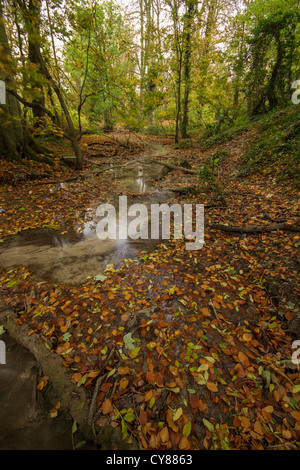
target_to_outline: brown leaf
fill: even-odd
[[[174,430],[170,430],[170,441],[172,442],[173,446],[179,445],[178,444],[180,441],[180,434],[177,432],[172,431]]]
[[[189,450],[190,448],[190,443],[188,439],[184,436],[183,436],[180,441],[178,446],[180,450]]]
[[[255,432],[261,435],[265,434],[264,433],[262,426],[260,422],[260,421],[257,420],[254,425],[254,428]]]
[[[173,414],[172,410],[168,408],[167,412],[166,413],[166,419],[169,426],[175,433],[178,432],[179,428],[178,427],[173,420]]]
[[[245,416],[241,416],[240,418],[241,424],[244,426],[242,427],[249,428],[251,425],[250,420],[246,417]]]
[[[243,367],[248,367],[250,364],[247,356],[241,351],[239,351],[238,354],[238,358],[240,362],[245,366]]]
[[[146,376],[146,380],[150,383],[155,383],[155,374],[153,372],[149,371],[147,371]]]
[[[106,393],[108,392],[112,385],[112,383],[106,382],[105,382],[100,386],[100,390]]]
[[[190,404],[192,408],[198,408],[199,404],[199,399],[197,395],[195,394],[190,394],[189,399]]]
[[[126,375],[130,374],[130,370],[128,366],[121,367],[121,365],[118,369],[118,373],[121,375]]]
[[[168,441],[169,439],[169,431],[167,426],[166,426],[160,431],[159,435],[160,433],[160,438],[162,443],[164,443]]]
[[[102,411],[104,415],[110,413],[113,409],[111,402],[108,398],[102,403],[101,409],[102,407]]]
[[[148,418],[147,413],[143,410],[142,409],[140,410],[139,419],[140,421],[143,426],[147,423]]]

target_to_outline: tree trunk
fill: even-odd
[[[21,107],[18,98],[11,93],[5,92],[6,104],[1,105],[2,113],[0,113],[0,152],[6,159],[19,160],[23,157],[31,159],[40,159],[49,163],[53,161],[44,156],[50,153],[47,150],[39,146],[34,140],[22,116]],[[14,81],[13,76],[14,72],[11,68],[11,54],[5,29],[3,14],[3,8],[2,1],[0,0],[0,51],[2,66],[0,73],[0,78],[5,83],[6,87],[11,88]],[[39,153],[45,155],[40,158],[38,156]]]
[[[25,132],[20,118],[21,116],[21,110],[20,105],[17,99],[6,92],[5,91],[6,104],[1,105],[0,123],[0,154],[5,156],[7,158],[16,160],[20,159],[25,143]],[[0,73],[0,79],[4,82],[6,86],[13,81],[12,72],[10,68],[10,60],[11,56],[4,24],[3,15],[2,2],[0,1],[0,52],[2,61],[2,65]]]
[[[190,89],[190,81],[191,59],[191,49],[192,27],[193,20],[195,9],[195,4],[194,0],[189,0],[187,7],[186,18],[184,32],[184,40],[183,63],[183,73],[184,93],[182,110],[183,110],[181,126],[181,134],[184,139],[188,137],[187,133],[188,119],[188,108]]]
[[[34,35],[35,29],[38,33],[38,39],[39,37],[39,26],[40,16],[41,0],[30,0],[28,6],[28,16],[27,21],[29,29],[28,36],[28,57],[29,61],[35,65],[38,71],[40,68],[39,58],[36,50],[40,50],[39,38],[38,41],[35,33]],[[37,83],[32,82],[32,87],[35,92],[36,96],[33,100],[33,103],[37,103],[41,105],[33,108],[33,116],[35,120],[34,127],[45,127],[45,113],[41,107],[45,107],[45,97],[43,87],[40,83],[36,82]]]

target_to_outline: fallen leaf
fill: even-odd
[[[218,388],[217,385],[212,382],[206,382],[206,385],[209,390],[213,392],[218,392]]]
[[[102,404],[101,408],[104,415],[109,413],[114,410],[113,409],[110,399],[107,398]]]

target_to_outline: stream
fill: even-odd
[[[86,219],[83,230],[69,229],[55,229],[47,227],[24,230],[15,235],[6,237],[0,245],[0,265],[7,269],[22,266],[30,269],[35,280],[71,284],[81,284],[89,278],[102,273],[109,264],[119,267],[122,263],[122,259],[134,259],[141,251],[152,251],[161,240],[140,239],[134,240],[130,238],[123,240],[99,240],[95,229],[99,220],[95,214],[100,201],[93,201],[90,206],[86,208]],[[142,163],[136,163],[132,168],[118,168],[109,170],[117,180],[121,180],[133,197],[128,197],[128,207],[134,203],[140,203],[149,208],[151,204],[167,202],[172,195],[155,189],[151,180],[159,176],[161,172],[162,166],[153,164],[149,166]],[[153,154],[162,155],[167,154],[167,149],[161,145],[152,144],[153,148],[142,156],[141,160],[146,162]],[[115,206],[117,213],[117,229],[119,230],[118,198],[112,197],[105,201]]]
[[[30,269],[35,280],[72,284],[84,283],[89,277],[93,277],[103,272],[108,264],[121,265],[123,259],[135,259],[138,253],[155,249],[160,240],[99,240],[96,231],[97,221],[96,212],[99,202],[94,200],[90,207],[86,209],[86,221],[82,230],[71,229],[64,233],[64,229],[39,228],[22,231],[15,235],[6,237],[0,247],[0,265],[7,269],[22,266]],[[49,411],[59,400],[50,384],[42,392],[37,390],[37,384],[43,374],[33,356],[6,333],[0,336],[6,347],[6,364],[0,364],[0,450],[68,450],[74,448],[72,429],[72,422],[60,412],[56,418],[50,418]],[[128,206],[133,203],[144,203],[148,208],[150,204],[166,202],[173,195],[156,190],[151,180],[160,175],[162,166],[153,164],[149,166],[138,163],[130,168],[112,168],[113,177],[122,180],[127,189],[133,196],[128,198]],[[151,148],[141,157],[145,161],[153,155],[165,155],[168,149],[158,144],[151,144]],[[117,198],[113,197],[106,201],[118,208]],[[85,443],[82,449],[95,448],[93,444]]]

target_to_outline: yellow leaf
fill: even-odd
[[[128,379],[124,377],[124,379],[123,377],[120,381],[120,385],[123,390],[125,390],[127,388],[129,381]]]
[[[47,384],[49,380],[49,377],[48,376],[44,376],[41,380],[39,384],[37,385],[37,389],[40,390],[42,390]]]
[[[183,411],[181,407],[179,408],[175,411],[175,412],[173,416],[173,421],[174,421],[178,420],[183,413]]]

